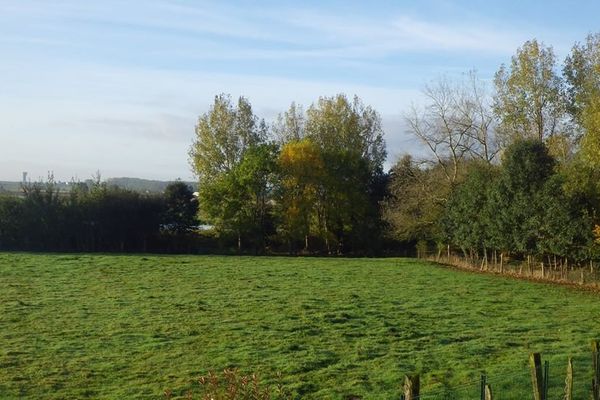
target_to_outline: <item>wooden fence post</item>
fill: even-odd
[[[572,396],[573,388],[573,362],[571,357],[568,358],[567,373],[565,383],[565,395],[564,400],[573,400]]]
[[[486,384],[485,387],[485,400],[493,400],[493,397],[491,387],[489,384]]]
[[[532,384],[533,388],[534,400],[546,400],[544,397],[544,378],[543,373],[540,353],[531,353],[530,356],[530,364]]]
[[[419,400],[420,384],[419,375],[411,375],[413,376],[406,375],[404,385],[404,400]]]
[[[600,400],[600,342],[595,339],[592,343],[593,367],[592,394],[593,400]]]

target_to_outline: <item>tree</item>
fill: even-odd
[[[496,94],[494,104],[494,110],[500,121],[499,131],[506,146],[519,138],[534,138],[540,140],[544,140],[558,133],[563,133],[564,109],[562,94],[563,83],[559,75],[555,73],[556,60],[552,47],[548,47],[534,39],[526,42],[518,49],[516,54],[512,57],[510,67],[501,66],[495,77]]]
[[[564,73],[567,84],[567,106],[572,119],[578,129],[578,133],[581,138],[581,160],[593,168],[598,168],[600,164],[600,33],[588,35],[584,44],[578,43],[574,45],[569,56],[565,59]]]
[[[544,197],[539,195],[543,192],[545,184],[554,174],[555,161],[544,144],[538,140],[520,140],[514,143],[506,150],[498,183],[490,194],[490,209],[495,211],[495,215],[490,222],[490,233],[496,246],[502,251],[512,251],[522,254],[532,255],[538,250],[540,235],[540,228],[546,217],[546,203]]]
[[[246,240],[254,245],[256,250],[262,250],[265,245],[265,240],[271,223],[269,202],[274,185],[277,149],[275,145],[262,144],[248,148],[240,162],[236,165],[226,174],[222,174],[200,186],[199,192],[200,208],[200,216],[209,223],[214,225],[218,232],[223,236],[232,236],[236,238],[238,251],[242,251],[242,245]]]
[[[496,244],[490,228],[490,222],[496,211],[489,208],[489,199],[497,177],[497,168],[485,163],[477,162],[469,165],[465,180],[453,190],[444,208],[444,212],[441,219],[443,238],[462,249],[464,253],[477,253],[482,249],[487,256],[486,249],[494,249]]]
[[[410,131],[431,153],[433,160],[443,172],[447,181],[454,184],[459,177],[460,169],[467,160],[476,159],[491,163],[494,159],[498,151],[494,130],[494,118],[483,83],[478,79],[475,73],[470,72],[465,80],[461,82],[453,82],[445,77],[425,87],[423,93],[428,101],[424,108],[413,107],[410,113],[405,118]]]
[[[200,117],[196,126],[196,138],[189,152],[192,168],[198,177],[201,185],[230,171],[240,162],[246,149],[263,141],[266,134],[264,122],[259,124],[257,117],[253,114],[251,106],[247,99],[240,97],[234,109],[230,96],[222,94],[216,96],[213,104],[208,111]]]
[[[264,196],[268,188],[266,181],[270,179],[265,169],[269,169],[275,163],[271,156],[272,148],[264,144],[267,132],[266,124],[254,115],[250,103],[245,98],[240,97],[234,109],[229,96],[219,94],[207,113],[201,116],[196,127],[196,139],[190,150],[191,164],[199,180],[199,204],[200,214],[203,219],[217,227],[217,231],[224,235],[234,234],[237,238],[238,247],[241,251],[243,236],[247,237],[251,231],[259,234],[258,241],[264,242],[264,221],[267,202]]]
[[[345,95],[339,94],[333,97],[322,97],[308,109],[306,123],[306,136],[312,140],[326,153],[345,153],[366,161],[369,174],[381,173],[386,154],[384,135],[381,124],[381,118],[377,112],[369,106],[365,106],[359,98],[355,96],[351,103]]]
[[[272,204],[273,192],[276,186],[278,145],[272,144],[261,144],[248,149],[234,174],[243,193],[241,205],[248,221],[247,226],[248,241],[253,244],[256,251],[262,251],[266,246],[267,237],[274,233],[274,229]]]
[[[317,145],[323,158],[325,171],[318,200],[318,225],[328,251],[335,249],[338,253],[365,242],[367,233],[360,228],[374,225],[367,219],[378,216],[378,212],[372,212],[373,207],[377,208],[379,204],[372,204],[370,194],[373,182],[383,173],[383,164],[386,154],[380,115],[373,108],[364,105],[356,96],[351,103],[343,94],[330,98],[322,97],[308,109],[306,121],[306,137]]]
[[[163,223],[166,230],[179,234],[187,233],[197,225],[198,204],[197,200],[194,196],[192,188],[186,183],[180,181],[176,181],[169,184],[165,189],[164,193],[165,209]]]
[[[306,135],[305,126],[305,118],[302,106],[296,105],[293,101],[288,111],[278,115],[277,121],[275,123],[273,129],[274,134],[277,140],[280,144],[284,144],[290,142],[302,140]]]
[[[446,202],[452,188],[445,176],[445,172],[440,166],[436,165],[418,163],[409,155],[405,155],[391,168],[389,182],[389,194],[382,204],[384,220],[389,224],[390,234],[395,239],[407,242],[415,242],[421,240],[429,241],[440,237],[440,226],[439,222]]]
[[[304,250],[309,252],[309,236],[319,234],[317,222],[318,218],[319,200],[325,174],[324,162],[319,148],[309,139],[289,142],[282,147],[278,160],[280,175],[280,184],[278,200],[279,215],[281,221],[280,232],[288,242],[291,250],[296,242],[304,240]]]
[[[587,35],[585,43],[576,43],[565,60],[563,71],[567,86],[566,94],[567,104],[567,109],[576,124],[581,127],[585,124],[584,119],[585,110],[590,106],[592,102],[597,101],[600,91],[600,33]]]

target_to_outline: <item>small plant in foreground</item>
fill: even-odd
[[[277,374],[278,382],[275,388],[265,385],[261,383],[257,374],[245,375],[240,374],[237,369],[225,369],[221,375],[211,372],[198,378],[200,389],[197,399],[206,400],[278,400],[291,399],[291,396],[281,383],[281,373]],[[165,390],[164,395],[167,400],[173,398],[173,392],[170,390]],[[186,392],[184,399],[191,400],[194,398],[192,391],[190,390]]]

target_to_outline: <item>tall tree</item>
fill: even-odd
[[[583,114],[590,105],[600,94],[600,33],[587,35],[585,43],[577,43],[573,46],[570,54],[566,57],[563,70],[566,82],[567,105],[567,109],[577,124],[582,125]]]
[[[253,245],[256,251],[264,249],[265,241],[271,222],[270,206],[269,202],[274,185],[277,152],[275,146],[267,144],[260,144],[247,149],[239,163],[232,168],[228,173],[222,174],[200,186],[199,190],[200,208],[200,217],[214,225],[220,235],[224,237],[234,237],[237,241],[238,250],[242,250],[244,243]]]
[[[585,43],[574,45],[569,56],[565,59],[564,74],[567,82],[568,108],[573,120],[578,128],[578,133],[582,137],[581,144],[582,155],[585,162],[596,168],[600,165],[600,32],[587,37]]]
[[[359,98],[355,96],[351,102],[345,95],[339,94],[333,97],[322,97],[307,110],[306,129],[306,135],[327,153],[346,153],[366,161],[369,174],[381,173],[386,156],[386,150],[380,115],[371,106],[365,106]]]
[[[490,228],[490,221],[497,210],[491,210],[489,206],[489,198],[497,176],[497,167],[485,163],[477,162],[469,165],[465,180],[453,190],[448,201],[445,206],[443,215],[441,219],[442,229],[442,239],[449,240],[452,244],[461,248],[466,255],[468,249],[471,254],[480,250],[496,248],[496,244]]]
[[[209,111],[201,116],[196,127],[196,139],[190,150],[191,165],[199,179],[199,208],[201,218],[217,227],[218,232],[224,235],[233,235],[237,237],[238,249],[242,248],[242,238],[247,239],[252,231],[258,236],[257,240],[264,244],[264,222],[267,201],[264,197],[268,189],[271,167],[275,162],[271,158],[273,151],[271,146],[264,144],[266,137],[266,124],[255,116],[248,100],[240,96],[236,108],[228,95],[218,95]]]
[[[360,231],[361,224],[365,224],[367,219],[377,214],[370,212],[373,207],[377,208],[378,204],[371,204],[369,195],[373,180],[383,174],[383,165],[386,155],[380,116],[372,107],[366,106],[356,96],[351,102],[344,94],[328,98],[322,97],[308,109],[306,123],[306,137],[314,142],[319,148],[323,157],[326,173],[324,177],[319,200],[319,225],[329,251],[345,251],[361,241],[357,236],[363,237],[366,233]]]
[[[554,175],[555,160],[549,153],[547,147],[540,141],[535,139],[517,141],[507,148],[498,182],[490,195],[490,207],[497,212],[490,222],[490,235],[500,251],[513,251],[523,254],[533,254],[537,251],[541,234],[540,227],[544,221],[546,205],[542,194],[547,181]]]
[[[241,160],[246,149],[263,141],[265,136],[264,124],[259,122],[257,118],[253,113],[252,108],[248,100],[243,97],[238,98],[237,107],[233,106],[230,96],[222,94],[215,97],[214,102],[208,111],[200,117],[196,126],[196,138],[189,151],[191,167],[198,177],[201,184],[216,178],[222,174],[231,171]]]
[[[299,141],[303,139],[306,133],[305,128],[305,119],[303,107],[292,102],[289,109],[283,113],[278,115],[278,117],[273,127],[273,131],[277,141],[282,144],[294,141]]]
[[[520,138],[535,138],[539,140],[544,140],[558,133],[563,133],[564,109],[562,94],[563,83],[561,78],[556,72],[556,59],[553,49],[534,39],[524,43],[512,58],[509,68],[502,64],[495,77],[496,94],[495,98],[494,109],[500,121],[499,131],[505,144],[509,144]]]
[[[309,252],[309,236],[319,236],[317,221],[319,206],[319,200],[325,175],[325,166],[320,150],[309,138],[298,141],[292,141],[284,145],[280,152],[278,161],[280,174],[280,182],[278,207],[281,222],[280,231],[288,242],[292,251],[296,242],[304,241],[304,250]]]
[[[446,180],[452,184],[456,182],[460,174],[460,170],[468,160],[475,159],[491,163],[497,155],[498,147],[495,139],[494,124],[494,118],[489,99],[485,86],[477,77],[474,72],[470,72],[463,81],[453,81],[446,78],[442,78],[425,87],[423,93],[427,101],[425,107],[421,108],[413,107],[409,114],[405,118],[410,131],[430,151],[433,161],[444,173]]]

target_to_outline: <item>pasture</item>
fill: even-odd
[[[575,398],[587,398],[591,372],[590,339],[600,338],[600,295],[567,288],[452,270],[412,259],[364,259],[131,255],[41,255],[3,252],[0,256],[0,399],[54,399],[77,398],[112,399],[160,399],[165,388],[180,396],[190,388],[197,394],[197,376],[235,366],[243,373],[258,372],[263,380],[272,384],[278,371],[295,398],[343,399],[351,395],[372,399],[399,398],[401,382],[405,373],[421,373],[423,399],[478,399],[479,375],[486,372],[498,399],[529,399],[531,395],[527,353],[538,350],[550,364],[550,398],[560,398],[568,354],[575,358]]]

